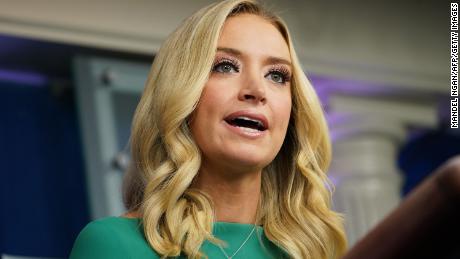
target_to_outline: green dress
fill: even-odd
[[[98,258],[123,259],[141,259],[146,258],[153,259],[161,257],[150,247],[143,234],[143,230],[138,219],[118,217],[108,217],[91,222],[81,231],[75,242],[70,255],[70,259],[94,259]],[[250,238],[234,257],[234,259],[243,258],[257,259],[276,258],[288,258],[287,254],[283,250],[267,239],[261,226],[257,226]],[[213,227],[213,234],[217,237],[227,242],[229,246],[225,248],[227,255],[231,256],[238,249],[254,227],[254,225],[237,223],[223,222],[216,222]],[[201,247],[201,251],[208,255],[210,259],[214,259],[226,258],[219,247],[206,240]],[[186,256],[182,255],[176,258],[186,258]],[[262,246],[259,240],[262,240]]]

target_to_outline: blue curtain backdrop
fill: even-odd
[[[411,139],[401,150],[399,154],[399,166],[404,174],[404,181],[401,194],[406,195],[428,176],[449,159],[456,155],[460,155],[460,133],[453,130],[449,130],[445,128],[438,128],[440,129],[430,130]]]
[[[52,257],[67,257],[76,236],[89,219],[84,177],[81,143],[79,133],[76,112],[71,91],[54,94],[48,86],[39,87],[0,82],[0,146],[1,178],[0,182],[1,198],[0,243],[1,253],[16,255]]]

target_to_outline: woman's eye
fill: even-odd
[[[267,75],[268,79],[269,79],[275,82],[276,83],[284,84],[287,80],[286,81],[286,76],[279,72],[275,72],[277,71],[273,72],[272,72]]]
[[[238,68],[234,65],[228,62],[225,62],[215,65],[213,71],[219,72],[222,73],[231,73],[238,72]]]

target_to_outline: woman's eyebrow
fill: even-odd
[[[242,56],[242,55],[241,51],[240,51],[236,49],[225,47],[219,47],[218,46],[217,51],[221,51],[238,57]]]
[[[281,58],[271,56],[267,58],[267,63],[272,64],[284,64],[290,67],[292,67],[291,62],[288,61],[288,60]]]
[[[284,64],[289,66],[292,67],[292,66],[291,62],[283,58],[271,56],[270,56],[266,58],[266,63],[271,64]],[[218,47],[217,50],[218,51],[224,52],[237,57],[241,57],[243,55],[241,51],[237,50],[237,49],[225,47]]]

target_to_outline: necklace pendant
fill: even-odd
[[[244,241],[236,251],[236,252],[233,253],[233,255],[229,256],[228,255],[222,247],[218,243],[217,245],[220,249],[227,259],[233,259],[233,258],[240,250],[246,243],[249,239],[255,230],[256,229],[256,225],[255,224],[252,230],[245,240]]]

